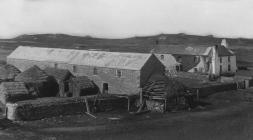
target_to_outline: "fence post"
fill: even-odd
[[[140,90],[140,104],[143,104],[143,92],[141,87]]]
[[[199,101],[199,89],[197,89],[197,101]]]

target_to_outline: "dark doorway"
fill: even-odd
[[[108,83],[103,83],[103,88],[102,93],[107,94],[108,94]]]

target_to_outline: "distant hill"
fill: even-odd
[[[18,45],[28,45],[35,46],[73,49],[73,48],[78,49],[94,49],[114,51],[140,52],[148,52],[158,44],[169,44],[178,45],[176,44],[185,45],[208,45],[213,46],[211,45],[219,44],[223,38],[215,37],[211,35],[207,36],[190,35],[181,33],[179,34],[162,34],[151,36],[145,36],[128,38],[120,39],[112,39],[96,38],[89,36],[74,36],[63,34],[45,34],[23,35],[19,36],[12,39],[0,39],[0,47],[2,48],[14,50]],[[230,48],[232,49],[237,53],[238,59],[241,62],[253,63],[253,39],[237,38],[226,38]]]

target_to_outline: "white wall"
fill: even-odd
[[[187,72],[195,72],[195,69],[196,67],[198,72],[203,72],[204,73],[206,68],[205,67],[206,57],[204,56],[199,56],[200,62],[197,64],[198,65]]]
[[[162,63],[165,67],[166,71],[175,70],[176,70],[176,67],[178,64],[176,60],[171,54],[155,54],[155,55]],[[162,61],[161,56],[163,55],[164,57],[164,58]]]
[[[219,57],[218,62],[219,65],[218,68],[217,68],[220,74],[225,73],[235,73],[237,69],[236,62],[236,56],[223,56],[223,57]],[[220,71],[220,65],[222,66],[222,71]],[[228,65],[230,65],[230,72],[228,69]],[[230,62],[228,61],[228,57],[230,57]],[[222,62],[220,63],[220,58],[222,59]]]

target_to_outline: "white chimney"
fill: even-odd
[[[217,48],[218,50],[218,45],[214,45],[216,46],[213,46],[212,51],[212,62],[211,69],[211,73],[215,75],[219,74],[219,70],[218,67],[219,69],[218,58],[218,53]]]
[[[221,44],[221,46],[223,46],[227,48],[228,48],[228,44],[226,40],[227,39],[222,39]]]

